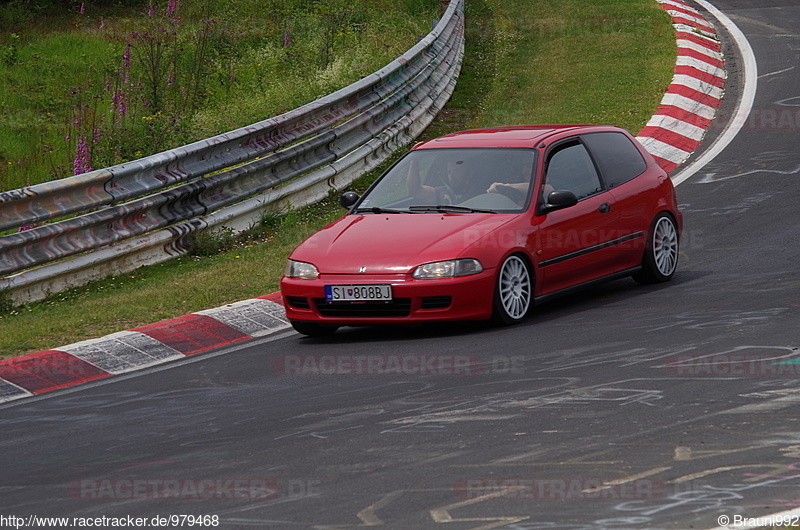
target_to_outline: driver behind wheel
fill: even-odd
[[[416,159],[411,161],[407,178],[407,191],[409,195],[424,204],[435,205],[454,205],[460,203],[481,193],[473,186],[469,169],[463,160],[456,160],[448,161],[446,165],[446,175],[441,180],[442,184],[437,186],[422,184]]]
[[[526,198],[530,187],[530,182],[493,182],[486,191],[486,193],[498,193],[507,196],[522,206]]]
[[[526,201],[530,188],[530,168],[516,164],[512,164],[519,167],[510,168],[507,174],[511,177],[499,181],[495,181],[486,189],[486,193],[497,193],[502,194],[521,205]]]

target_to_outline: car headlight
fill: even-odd
[[[286,277],[300,279],[316,279],[319,275],[318,269],[313,264],[289,259],[287,261],[284,273]]]
[[[466,276],[479,273],[483,271],[483,267],[479,261],[475,259],[458,259],[424,264],[417,267],[412,273],[412,277],[416,279],[431,279],[448,278]]]

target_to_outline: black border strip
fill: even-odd
[[[591,253],[600,250],[642,237],[644,233],[642,230],[628,235],[596,245],[589,247],[570,253],[562,255],[552,259],[539,262],[539,267],[544,268],[556,264]]]

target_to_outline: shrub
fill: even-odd
[[[410,47],[429,30],[429,21],[438,8],[436,0],[387,0],[378,6],[372,0],[240,0],[98,1],[11,0],[0,11],[10,32],[0,36],[0,135],[4,139],[0,155],[0,190],[18,188],[128,161],[263,120],[313,100],[373,72]]]

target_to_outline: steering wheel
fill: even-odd
[[[523,192],[512,186],[500,184],[495,186],[495,191],[507,197],[516,203],[524,201],[526,196]]]

